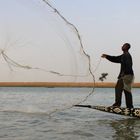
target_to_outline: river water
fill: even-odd
[[[107,113],[87,108],[71,107],[71,105],[76,103],[83,99],[92,90],[89,88],[44,88],[10,87],[1,87],[0,90],[0,140],[140,140],[140,130],[139,132],[140,124],[140,119],[124,116]],[[110,88],[97,88],[84,104],[97,105],[111,105],[114,100],[114,89]],[[138,88],[133,90],[134,107],[140,107],[140,89]],[[125,106],[124,96],[122,106]]]

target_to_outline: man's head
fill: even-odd
[[[126,44],[123,44],[122,49],[122,51],[127,52],[131,47],[132,46],[128,43],[124,43]]]

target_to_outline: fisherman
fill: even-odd
[[[118,80],[115,87],[115,102],[112,106],[116,107],[120,107],[121,105],[122,93],[124,90],[126,105],[127,108],[133,108],[133,100],[131,90],[132,85],[134,78],[134,74],[132,66],[133,65],[132,58],[129,52],[129,50],[131,46],[129,43],[124,43],[126,44],[123,44],[122,48],[123,54],[118,56],[111,56],[106,54],[102,54],[101,58],[105,58],[110,61],[116,63],[120,63],[121,65],[120,72],[118,78]]]

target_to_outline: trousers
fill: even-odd
[[[117,106],[121,106],[122,94],[123,90],[125,95],[126,107],[129,108],[133,108],[133,102],[131,90],[129,90],[129,91],[124,88],[125,86],[124,80],[121,78],[120,80],[119,78],[115,87],[115,103],[112,105]]]

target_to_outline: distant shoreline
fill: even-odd
[[[51,88],[56,87],[86,87],[93,88],[91,87],[102,88],[111,88],[115,87],[115,84],[117,83],[109,82],[95,82],[97,83],[89,82],[0,82],[0,87],[51,87],[49,88],[53,87]],[[140,88],[140,83],[134,83],[133,86],[135,88]]]

